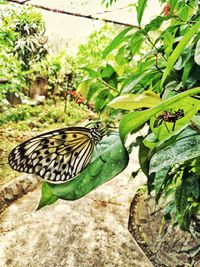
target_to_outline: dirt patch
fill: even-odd
[[[192,266],[199,267],[200,254],[198,240],[189,233],[181,231],[178,226],[172,226],[166,223],[164,225],[163,216],[163,210],[161,206],[155,206],[155,198],[144,195],[136,194],[131,204],[130,210],[129,225],[129,230],[134,238],[145,253],[148,257],[155,267],[186,267]]]

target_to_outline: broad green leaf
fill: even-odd
[[[123,171],[123,169],[127,166],[128,162],[128,154],[120,139],[118,135],[112,135],[103,139],[100,144],[97,148],[96,154],[97,158],[96,158],[74,179],[70,181],[63,184],[48,184],[48,187],[52,190],[53,194],[62,199],[69,200],[74,200],[80,198],[84,196],[99,186],[108,181],[114,177],[118,174]]]
[[[120,44],[124,41],[123,40],[124,37],[127,33],[128,32],[134,28],[131,26],[125,29],[117,35],[109,45],[103,52],[103,53],[102,57],[104,58],[113,50]]]
[[[147,91],[143,94],[129,94],[120,96],[113,99],[108,105],[109,107],[117,109],[132,110],[145,107],[152,107],[160,103],[161,101],[161,100],[158,95],[152,92],[148,92],[150,93],[148,96]]]
[[[196,88],[192,89],[179,94],[170,98],[151,108],[147,110],[143,111],[138,111],[130,113],[124,116],[124,117],[121,121],[119,127],[120,136],[123,142],[127,134],[136,130],[140,127],[153,116],[162,111],[169,108],[169,106],[173,104],[187,96],[200,93],[200,86]]]
[[[163,22],[164,21],[166,20],[166,17],[161,16],[157,16],[157,17],[150,22],[150,23],[145,26],[144,30],[147,32],[151,31],[155,31],[159,29]]]
[[[159,126],[155,128],[153,127],[156,119],[158,123],[159,122],[156,118],[161,114],[158,114],[155,116],[151,118],[150,125],[151,129],[153,133],[147,136],[144,140],[145,145],[146,145],[151,148],[155,147],[171,136],[175,135],[175,134],[185,126],[186,128],[187,123],[190,122],[191,118],[197,113],[200,108],[200,101],[194,98],[190,97],[186,97],[169,106],[168,108],[171,112],[176,111],[180,110],[178,109],[183,109],[184,113],[183,117],[178,119],[175,124],[169,122],[163,123]],[[151,142],[151,141],[153,137],[153,142]],[[173,130],[174,127],[174,132]]]
[[[37,210],[38,210],[47,205],[50,205],[54,203],[58,200],[58,197],[54,194],[52,189],[50,188],[46,182],[44,182],[42,186],[42,193],[41,197]]]
[[[172,53],[169,58],[164,72],[163,75],[161,82],[161,86],[163,85],[167,77],[170,73],[173,68],[174,65],[176,61],[186,46],[190,41],[198,30],[199,30],[200,26],[200,21],[197,22],[197,23],[193,25],[190,29],[181,40]]]
[[[200,156],[200,136],[197,132],[197,134],[192,136],[186,137],[182,139],[175,142],[154,154],[150,162],[150,173],[155,172],[157,172],[166,167],[172,165],[183,162],[190,159],[193,159]]]
[[[137,19],[139,26],[141,23],[142,18],[147,2],[147,0],[138,0],[136,8],[137,12]]]
[[[200,65],[200,38],[199,41],[197,43],[194,56],[194,59],[197,64]]]

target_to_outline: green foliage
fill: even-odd
[[[119,30],[120,27],[115,27],[105,23],[99,30],[93,32],[88,38],[86,43],[79,46],[78,51],[76,57],[76,65],[79,67],[86,67],[86,66],[92,69],[94,69],[101,65],[103,63],[102,54],[103,50],[104,50],[115,35]]]
[[[5,46],[6,42],[8,44],[6,48],[9,53],[13,53],[20,62],[25,70],[29,69],[32,64],[38,61],[45,57],[47,51],[44,46],[46,42],[46,40],[44,36],[45,28],[41,13],[36,12],[30,5],[30,7],[12,8],[5,9],[1,16],[2,29],[1,30],[1,46]]]
[[[10,4],[0,3],[3,11],[0,14],[1,27],[0,32],[0,102],[6,103],[11,93],[23,100],[25,92],[29,87],[33,79],[46,68],[44,62],[47,52],[45,46],[46,40],[44,36],[45,26],[41,14],[35,11],[32,7],[24,6],[19,8]]]
[[[198,10],[198,1],[194,0],[185,1],[179,0],[171,1],[161,1],[166,3],[162,13],[142,27],[141,23],[147,1],[138,1],[136,7],[139,27],[127,27],[118,34],[103,51],[102,55],[107,64],[101,64],[97,69],[87,67],[88,75],[83,82],[81,88],[87,98],[94,100],[96,111],[101,112],[103,117],[107,116],[111,119],[120,119],[119,131],[122,142],[125,143],[127,135],[138,131],[146,124],[148,128],[148,134],[144,137],[140,136],[139,149],[139,160],[141,169],[148,178],[147,185],[150,193],[154,189],[157,203],[161,196],[166,198],[165,220],[173,218],[173,222],[178,223],[183,230],[189,231],[191,223],[197,219],[197,215],[200,211],[200,205],[199,184],[200,174],[198,166],[200,157],[199,148],[200,138],[199,140],[200,124],[199,114],[200,108],[200,87],[199,40],[200,16]],[[112,4],[112,1],[107,1],[107,4]]]
[[[28,125],[32,123],[37,127],[40,127],[55,123],[62,123],[65,125],[71,125],[81,120],[86,119],[87,115],[83,110],[84,109],[74,102],[68,103],[67,115],[64,111],[64,101],[60,101],[54,105],[54,101],[49,101],[49,103],[46,103],[45,106],[41,105],[35,106],[31,106],[27,104],[22,104],[15,107],[10,107],[5,110],[2,114],[0,118],[0,126],[10,122],[18,122],[22,121],[25,125],[27,123]]]
[[[48,77],[48,83],[49,95],[51,96],[60,95],[62,96],[64,91],[67,91],[67,89],[71,88],[71,89],[75,87],[76,80],[75,77],[75,70],[74,59],[65,52],[55,54],[51,55],[47,58],[48,64],[48,69],[47,73]]]

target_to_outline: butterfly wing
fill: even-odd
[[[14,170],[38,175],[45,179],[55,183],[61,183],[72,179],[87,166],[91,159],[94,148],[95,141],[92,138],[90,129],[83,127],[70,127],[49,132],[35,137],[21,144],[12,150],[9,156],[9,163]]]

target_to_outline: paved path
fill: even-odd
[[[69,267],[139,267],[152,267],[151,263],[147,259],[134,240],[127,229],[129,209],[130,202],[139,185],[144,182],[143,177],[130,182],[128,177],[133,165],[137,164],[133,159],[124,173],[118,176],[95,190],[83,198],[73,202],[60,200],[53,205],[44,208],[35,212],[40,196],[40,190],[39,188],[23,197],[7,208],[0,218],[0,267]]]

